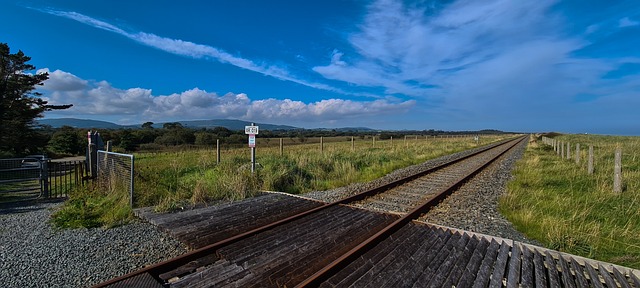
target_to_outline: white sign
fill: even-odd
[[[254,134],[254,135],[258,134],[259,131],[258,126],[245,126],[245,134],[250,134],[248,135]]]
[[[249,147],[255,147],[256,141],[255,134],[250,134],[249,137],[249,142],[248,140]]]

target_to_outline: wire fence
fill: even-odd
[[[97,152],[97,177],[96,181],[99,186],[100,187],[109,193],[118,193],[126,190],[129,194],[131,207],[133,207],[134,193],[134,156],[129,154],[124,154],[99,150]]]

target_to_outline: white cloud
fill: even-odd
[[[49,73],[49,79],[52,79],[52,81],[48,81],[43,85],[42,89],[46,90],[55,91],[72,91],[81,90],[87,87],[88,81],[81,79],[70,73],[65,72],[60,70],[56,70],[52,72],[47,68],[37,70],[37,74],[45,73]]]
[[[625,17],[621,19],[620,19],[618,23],[618,24],[620,28],[636,26],[640,25],[640,23],[639,21],[635,21],[629,18],[629,17]]]
[[[84,80],[68,72],[57,70],[52,73],[42,88],[46,98],[51,104],[73,104],[74,106],[67,110],[47,112],[46,116],[69,117],[85,117],[105,119],[124,124],[132,124],[150,121],[162,122],[182,120],[227,118],[232,119],[243,119],[253,121],[266,121],[277,124],[312,123],[317,122],[324,123],[344,119],[406,111],[415,105],[415,101],[400,101],[396,99],[388,99],[362,102],[338,99],[328,99],[310,103],[285,99],[252,100],[244,93],[229,93],[222,95],[195,88],[179,93],[168,95],[153,95],[152,90],[140,88],[119,89],[105,81],[95,82]],[[56,87],[62,88],[56,91]]]

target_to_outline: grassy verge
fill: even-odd
[[[69,198],[62,207],[53,214],[51,220],[54,225],[60,228],[76,228],[85,227],[87,228],[100,227],[108,228],[127,223],[132,219],[132,210],[129,205],[128,191],[121,189],[118,191],[102,191],[98,188],[94,186],[78,187],[69,193]]]
[[[640,139],[636,137],[612,137],[585,135],[567,135],[556,138],[573,144],[581,143],[582,162],[577,165],[573,156],[571,160],[559,158],[551,146],[543,145],[541,141],[531,143],[514,171],[515,179],[508,184],[508,193],[500,199],[500,211],[521,231],[529,237],[544,243],[547,247],[569,253],[640,269],[640,192],[639,188],[640,182]],[[613,193],[613,165],[614,151],[617,146],[623,149],[623,173],[624,189],[622,193]],[[595,174],[587,175],[586,162],[588,145],[594,145]]]
[[[470,138],[452,138],[396,140],[376,141],[374,146],[372,140],[358,139],[352,148],[351,137],[342,137],[343,141],[325,142],[322,150],[318,142],[286,147],[282,156],[277,145],[257,149],[256,159],[259,164],[255,175],[250,172],[250,152],[248,148],[222,150],[221,163],[216,163],[215,150],[203,150],[136,154],[135,191],[135,207],[156,206],[158,211],[171,211],[190,205],[226,200],[235,200],[251,197],[261,190],[281,191],[295,194],[318,190],[325,190],[347,185],[351,183],[370,181],[395,170],[441,156],[469,149],[506,138],[512,135],[482,136],[478,142]],[[54,223],[62,227],[91,226],[114,226],[127,221],[131,216],[127,196],[115,196],[120,194],[102,193],[94,189],[82,189],[72,193],[71,198],[55,216]],[[276,139],[269,142],[280,142]]]

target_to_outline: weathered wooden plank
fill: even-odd
[[[385,282],[386,279],[380,279],[383,277],[378,277],[377,272],[374,271],[383,271],[378,268],[379,267],[375,267],[372,269],[366,274],[359,278],[357,282],[354,282],[355,286],[366,287],[370,287],[377,284],[374,283],[378,283],[377,285],[383,285],[380,283]],[[392,263],[388,260],[384,259],[386,263]],[[386,265],[385,263],[385,267],[381,267],[386,270]],[[437,237],[439,235],[435,234],[433,234]],[[394,251],[398,251],[396,250],[394,249]],[[378,263],[382,263],[384,262],[380,262]]]
[[[533,252],[534,256],[533,257],[533,261],[535,273],[534,272],[535,278],[535,283],[536,287],[548,287],[549,285],[547,281],[547,270],[545,267],[543,260],[544,256],[541,255],[539,251],[535,250]]]
[[[296,261],[294,266],[289,268],[283,267],[283,270],[272,269],[269,273],[271,274],[270,278],[277,279],[285,286],[292,286],[312,275],[313,273],[332,262],[343,254],[354,248],[357,244],[362,242],[384,227],[391,223],[389,222],[382,222],[381,218],[374,214],[370,215],[374,218],[366,217],[361,220],[344,225],[350,229],[334,231],[327,231],[327,234],[335,234],[330,237],[325,237],[321,242],[322,245],[318,245],[308,252],[300,255],[300,259]],[[415,235],[409,235],[406,239],[401,239],[403,244],[399,245],[404,249],[411,249],[412,245],[419,245]],[[421,236],[422,232],[415,229],[415,227],[408,227],[409,230]],[[378,226],[374,228],[371,226]]]
[[[472,287],[477,288],[486,287],[489,283],[493,268],[494,264],[497,260],[498,250],[502,247],[496,240],[492,240],[490,245],[488,247],[485,255],[481,264],[479,268]]]
[[[519,286],[520,277],[521,271],[521,246],[518,242],[514,242],[509,260],[508,271],[508,275],[506,284],[507,288],[514,288]]]
[[[561,283],[560,277],[559,274],[559,270],[554,258],[550,253],[549,250],[545,251],[545,264],[546,262],[549,277],[549,281],[550,287],[560,287]]]
[[[445,286],[444,283],[447,279],[451,272],[453,272],[453,268],[458,260],[464,252],[467,245],[471,238],[468,234],[464,233],[461,236],[459,241],[455,243],[451,249],[449,254],[445,258],[443,263],[439,266],[434,275],[434,276],[429,283],[428,287],[438,287]]]
[[[456,232],[450,237],[446,243],[440,250],[423,272],[413,285],[413,287],[426,287],[434,276],[434,274],[449,254],[455,244],[459,241],[462,236],[460,233]]]
[[[422,244],[420,240],[422,236],[422,231],[413,225],[407,225],[413,227],[414,233],[408,237],[407,241],[397,245],[399,249],[394,249],[392,254],[387,255],[392,258],[388,265],[378,272],[370,281],[366,286],[373,287],[385,287],[384,283],[395,280],[395,275],[399,272],[401,267],[405,264]]]
[[[633,273],[630,273],[630,277],[636,288],[640,288],[640,278]]]
[[[108,286],[108,288],[127,288],[131,287],[150,288],[160,288],[165,287],[156,280],[148,273],[144,273],[139,275],[132,278],[126,279]]]
[[[503,241],[501,244],[500,251],[498,254],[497,259],[490,280],[489,287],[494,288],[502,287],[509,256],[510,245],[509,245]]]
[[[575,280],[571,272],[571,270],[567,261],[562,255],[559,255],[559,263],[562,270],[561,273],[562,277],[561,277],[564,287],[571,288],[576,288],[576,285]]]
[[[190,287],[188,288],[209,287],[243,271],[244,269],[240,266],[236,265],[225,260],[222,260],[209,267],[201,271],[187,275],[186,276],[171,284],[171,287],[177,288]]]
[[[617,287],[617,285],[614,280],[611,276],[607,269],[606,269],[600,264],[598,264],[598,270],[600,274],[604,280],[607,287]]]
[[[368,213],[364,214],[354,212],[348,215],[359,216],[356,218],[345,217],[331,221],[326,221],[332,224],[328,226],[321,226],[324,222],[299,228],[301,232],[298,237],[291,237],[288,241],[281,243],[274,243],[273,248],[266,250],[270,252],[263,254],[261,250],[249,257],[241,260],[233,259],[235,261],[248,264],[255,275],[272,275],[280,269],[288,266],[296,259],[303,259],[309,254],[313,254],[326,245],[335,245],[341,243],[349,243],[347,234],[356,237],[360,234],[352,231],[353,227],[358,227],[358,224],[370,224],[374,223],[373,214]],[[354,226],[346,225],[348,223],[357,223]],[[273,255],[279,255],[274,260]],[[346,238],[344,241],[340,238]]]
[[[571,266],[574,270],[575,274],[576,283],[578,287],[588,287],[588,281],[582,268],[575,260],[576,259],[571,258]]]
[[[520,282],[523,287],[533,287],[534,283],[534,272],[533,254],[531,250],[524,245],[522,245],[522,260],[520,278]]]
[[[482,263],[483,256],[487,253],[487,249],[491,243],[484,238],[483,237],[475,248],[472,255],[469,260],[461,276],[458,280],[459,281],[451,286],[462,287],[471,287],[480,267]]]
[[[384,284],[384,287],[411,287],[429,263],[427,258],[429,250],[432,249],[437,241],[441,241],[436,233],[431,229],[425,229],[430,233],[425,236],[425,238],[422,242],[422,246],[417,250],[415,254],[411,256],[410,260],[405,263],[396,277],[395,281],[390,281]]]
[[[180,276],[195,272],[197,268],[205,266],[211,264],[215,262],[220,259],[214,254],[212,254],[188,263],[168,272],[158,275],[159,278],[165,281],[175,277],[180,277]]]
[[[588,263],[585,263],[585,267],[589,276],[590,280],[591,287],[600,288],[604,288],[604,287],[600,278],[600,277],[593,267]]]
[[[614,276],[618,282],[619,285],[620,283],[621,288],[631,288],[627,279],[619,270],[614,267],[612,267],[612,269]]]
[[[398,232],[391,235],[389,241],[385,241],[384,244],[375,249],[370,251],[353,262],[333,277],[329,279],[329,282],[338,286],[347,286],[350,284],[355,282],[372,268],[385,257],[390,254],[393,249],[395,249],[394,245],[390,245],[391,241],[395,242],[403,239],[407,239],[411,231],[408,229],[400,229]],[[427,230],[424,232],[428,232],[432,235],[434,235],[433,230]]]
[[[246,241],[234,243],[220,249],[218,253],[229,259],[235,259],[242,262],[246,261],[254,255],[256,251],[273,251],[276,249],[285,249],[284,243],[303,237],[315,237],[323,231],[327,231],[342,224],[341,219],[347,221],[363,216],[348,209],[343,209],[339,207],[335,208],[331,207],[328,212],[332,216],[331,221],[322,221],[327,219],[323,216],[319,214],[315,214],[304,217],[293,222],[264,232],[252,238],[251,245],[246,245]],[[288,229],[288,227],[298,227],[295,229]]]
[[[451,287],[456,285],[465,271],[466,267],[471,260],[473,253],[478,245],[479,245],[480,241],[475,235],[469,239],[466,246],[463,249],[455,264],[450,270],[450,272],[446,280],[442,286],[445,287]]]

